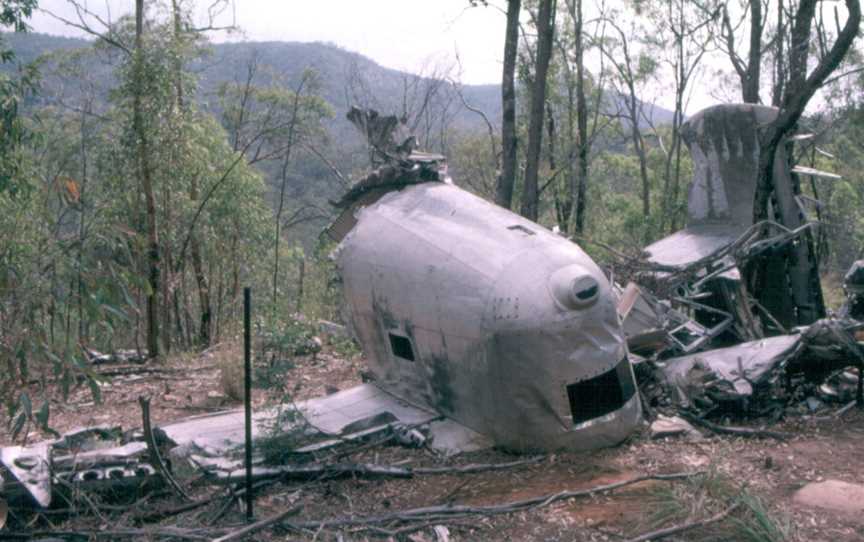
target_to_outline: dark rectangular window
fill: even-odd
[[[616,367],[594,378],[568,385],[567,390],[571,412],[574,424],[578,424],[607,414],[620,408],[635,394],[635,385],[630,368],[628,359],[624,358]]]
[[[395,356],[410,361],[415,361],[415,357],[410,340],[406,337],[395,335],[389,332],[389,337],[391,350]]]

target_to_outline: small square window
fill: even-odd
[[[395,356],[408,361],[415,361],[415,357],[410,340],[406,337],[395,335],[389,332],[389,337],[391,349],[392,352]]]

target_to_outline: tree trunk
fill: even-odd
[[[521,9],[521,0],[509,0],[508,2],[504,57],[502,80],[502,169],[496,183],[495,202],[499,205],[509,209],[512,205],[512,199],[516,176],[517,164],[516,109],[515,82],[515,70],[518,46],[518,30],[519,16]]]
[[[586,208],[587,210],[588,150],[587,103],[585,93],[584,60],[582,27],[583,23],[582,0],[575,0],[575,12],[573,16],[575,23],[575,45],[576,79],[577,125],[578,130],[576,180],[577,185],[575,223],[575,231],[578,236],[584,235]]]
[[[299,315],[302,314],[304,292],[305,286],[306,264],[304,253],[299,265],[299,270],[298,289],[295,306],[295,313]]]
[[[300,104],[301,96],[307,79],[304,75],[295,91],[291,117],[288,129],[287,143],[284,153],[282,167],[280,176],[281,180],[280,192],[275,220],[274,251],[274,268],[272,290],[273,311],[277,308],[277,292],[281,237],[282,216],[284,209],[288,177],[288,169],[294,144],[297,136],[297,123],[299,122]]]
[[[546,93],[546,81],[547,77],[555,26],[554,27],[555,0],[540,0],[537,25],[538,35],[537,58],[534,77],[534,85],[532,90],[527,149],[526,156],[526,167],[521,210],[521,214],[528,219],[536,221],[538,217],[538,177],[543,131],[543,117],[545,109]]]
[[[746,67],[745,76],[742,81],[742,98],[745,103],[759,103],[760,99],[761,61],[762,56],[761,43],[763,31],[762,8],[762,0],[750,0],[750,39],[748,59],[748,63]],[[778,43],[778,48],[783,46]]]
[[[777,219],[787,228],[794,228],[803,223],[795,198],[798,188],[788,172],[785,149],[781,147],[795,128],[808,102],[829,76],[839,65],[850,49],[859,31],[861,16],[859,0],[846,0],[848,19],[832,47],[808,76],[807,69],[812,22],[816,12],[817,0],[801,0],[795,14],[790,34],[789,63],[789,79],[784,86],[783,99],[777,118],[759,132],[760,145],[759,168],[753,213],[754,222],[768,218]],[[797,325],[808,324],[825,314],[818,272],[818,264],[812,252],[812,236],[808,230],[802,241],[789,248],[786,267],[790,292],[795,304]],[[774,201],[774,217],[769,216],[769,201]]]
[[[287,171],[290,161],[290,147],[283,161],[280,175],[281,181],[280,192],[275,220],[274,251],[274,268],[272,282],[272,308],[275,317],[277,308],[278,282],[280,256],[281,234],[281,224],[285,201],[285,196],[287,185]]]
[[[639,125],[639,108],[635,91],[635,87],[630,83],[628,105],[630,118],[631,138],[639,162],[640,176],[642,184],[642,207],[643,215],[646,219],[650,217],[650,183],[647,171],[647,161],[644,148],[644,144]],[[648,232],[646,228],[646,237]]]
[[[147,337],[148,357],[159,357],[159,342],[158,299],[160,288],[160,251],[155,200],[146,129],[143,120],[143,101],[145,75],[143,32],[143,19],[144,11],[143,0],[136,0],[136,26],[134,59],[135,77],[133,104],[133,128],[137,141],[137,174],[140,186],[144,193],[147,218],[147,234],[148,242],[147,261],[149,290],[146,303]]]
[[[784,24],[784,11],[785,9],[784,0],[778,0],[777,11],[777,26],[776,47],[774,73],[774,85],[772,91],[772,106],[778,107],[781,105],[784,88],[785,78],[786,80],[784,53],[785,44],[786,28]]]
[[[204,270],[201,242],[197,233],[193,230],[190,234],[189,242],[190,252],[196,285],[198,291],[200,316],[198,341],[200,347],[205,348],[210,347],[212,334],[212,305],[210,293],[210,285]],[[172,0],[173,24],[174,24],[175,70],[174,78],[176,97],[177,117],[182,123],[185,119],[185,98],[183,84],[183,64],[181,50],[183,46],[182,23],[182,16],[178,0]],[[192,202],[197,202],[199,198],[198,175],[192,175],[190,179],[189,197]]]

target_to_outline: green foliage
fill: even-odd
[[[132,127],[132,104],[139,82],[145,85],[141,106],[156,199],[161,253],[162,321],[169,345],[187,348],[195,344],[202,321],[204,288],[210,294],[209,323],[217,340],[239,332],[241,285],[266,283],[271,265],[267,258],[273,214],[266,200],[267,190],[261,173],[250,165],[249,157],[232,147],[228,134],[216,118],[195,106],[196,80],[186,66],[203,51],[197,39],[176,39],[172,27],[148,21],[145,52],[137,66],[132,57],[116,53],[116,82],[106,103],[98,83],[84,66],[106,52],[104,44],[50,57],[44,64],[51,77],[60,77],[76,92],[63,98],[65,107],[41,106],[16,119],[31,137],[17,140],[15,186],[25,189],[0,191],[0,364],[0,388],[14,433],[34,425],[48,430],[49,406],[33,410],[31,398],[40,393],[23,384],[57,378],[65,394],[83,383],[89,386],[98,401],[99,386],[87,360],[89,351],[139,347],[144,331],[142,301],[151,292],[146,273],[148,243],[143,199],[134,175],[139,165],[138,134]],[[118,21],[117,36],[129,40],[130,20]],[[191,245],[194,237],[201,267],[192,266]],[[136,69],[142,69],[147,77],[136,78]]]
[[[292,358],[299,352],[304,352],[312,338],[316,336],[317,330],[315,325],[300,317],[282,317],[269,322],[265,322],[259,332],[260,346],[258,352],[261,360],[265,361],[270,365],[283,364]]]
[[[22,174],[20,149],[27,135],[23,125],[23,121],[19,113],[20,105],[36,88],[39,74],[34,65],[22,68],[17,74],[0,73],[0,194],[7,190],[15,192],[24,186],[18,177]],[[25,32],[29,29],[25,22],[36,6],[36,0],[0,0],[0,31],[5,27],[11,27],[14,32]],[[2,35],[0,35],[0,65],[13,62],[15,56],[12,50],[8,49]]]

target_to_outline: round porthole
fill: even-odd
[[[551,275],[549,281],[549,289],[557,305],[563,309],[568,310],[585,309],[596,303],[600,293],[600,284],[584,267],[574,264],[558,270]]]

